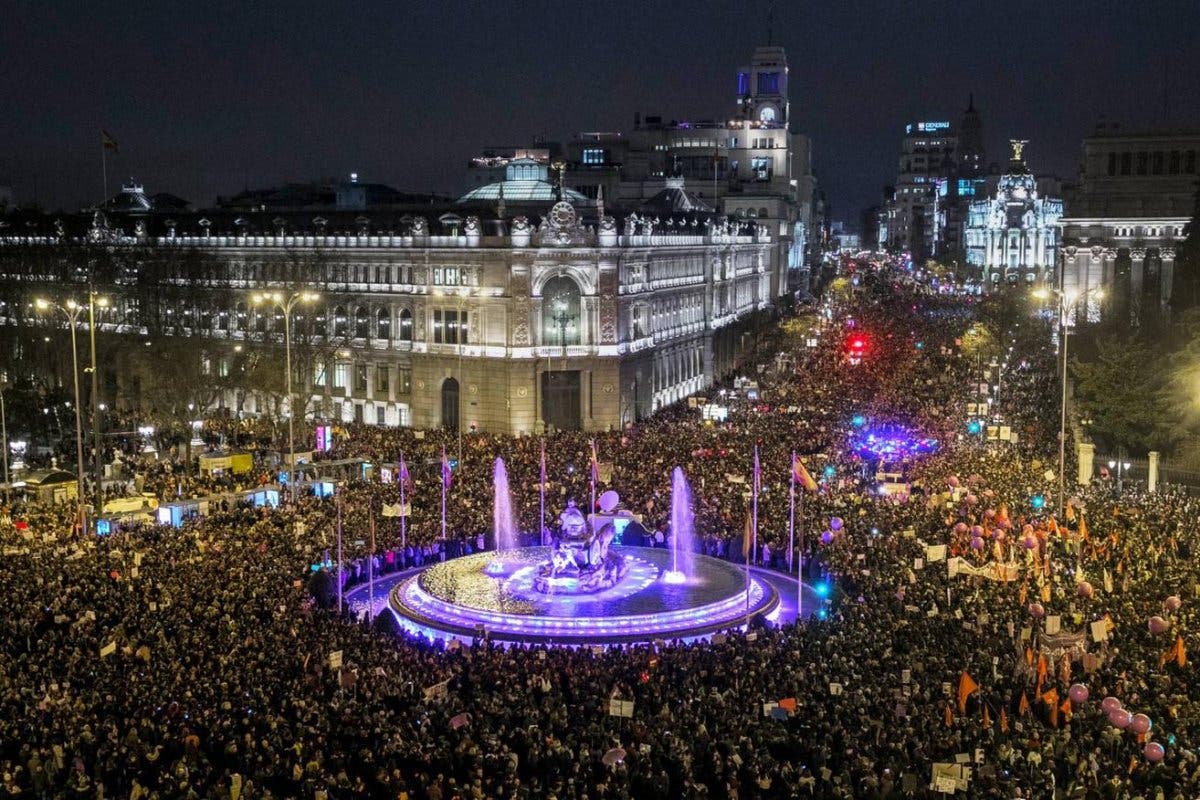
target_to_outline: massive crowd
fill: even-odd
[[[386,613],[369,625],[328,607],[326,557],[333,544],[335,504],[312,496],[274,509],[226,503],[180,529],[144,526],[99,539],[72,537],[69,510],[17,505],[0,520],[0,579],[9,612],[0,634],[0,765],[4,792],[34,797],[393,798],[886,798],[939,796],[935,772],[969,798],[1193,798],[1200,795],[1200,709],[1186,654],[1196,652],[1196,502],[1173,490],[1116,492],[1105,482],[1082,488],[1057,519],[1054,349],[1040,321],[967,298],[936,295],[891,273],[863,271],[855,292],[829,306],[829,316],[786,321],[756,343],[741,371],[758,389],[724,385],[709,398],[730,406],[728,421],[710,425],[685,406],[595,439],[614,487],[651,530],[666,530],[670,469],[680,464],[695,488],[698,528],[707,550],[739,558],[754,444],[763,466],[759,542],[778,566],[786,562],[790,452],[802,454],[822,486],[804,502],[802,550],[810,570],[826,572],[834,588],[823,615],[777,629],[760,625],[717,642],[587,650],[432,643],[397,632]],[[378,463],[406,454],[417,498],[402,542],[395,519],[380,520],[377,545],[389,567],[467,550],[490,525],[492,459],[505,457],[523,530],[536,530],[540,438],[466,434],[450,495],[449,542],[440,542],[437,460],[444,445],[457,458],[458,439],[439,433],[350,427],[339,432],[333,457],[362,457]],[[873,473],[848,443],[863,423],[900,424],[939,441],[939,449],[909,464],[910,494],[900,498],[875,495]],[[972,323],[995,326],[1004,386],[997,410],[1019,435],[1017,444],[992,442],[968,431],[966,407],[977,400],[985,366],[963,347],[963,333]],[[589,434],[546,436],[551,510],[587,495]],[[397,487],[376,482],[349,485],[343,494],[345,539],[353,559],[364,556],[368,514],[395,500]],[[160,466],[143,483],[166,495],[207,488]],[[1153,721],[1144,735],[1120,715],[1100,707],[1108,696]],[[852,330],[870,341],[863,358],[848,359],[844,339]],[[613,696],[634,701],[633,718],[608,716]],[[809,325],[822,328],[818,346],[809,346]]]

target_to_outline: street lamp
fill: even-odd
[[[103,506],[103,486],[102,457],[99,409],[98,372],[97,368],[95,311],[97,307],[106,308],[109,304],[108,298],[100,297],[94,290],[89,290],[88,314],[89,318],[90,365],[85,371],[91,372],[91,397],[94,456],[95,507],[98,514]]]
[[[1103,298],[1103,288],[1098,285],[1081,292],[1075,290],[1067,291],[1046,287],[1034,291],[1034,296],[1039,299],[1057,298],[1058,304],[1059,327],[1062,357],[1061,374],[1061,400],[1060,411],[1058,505],[1059,518],[1063,517],[1065,509],[1065,441],[1067,391],[1067,366],[1068,340],[1073,313],[1079,302],[1091,295],[1098,300]]]
[[[84,530],[85,516],[82,485],[84,472],[82,428],[76,335],[76,329],[79,317],[84,307],[73,300],[68,300],[64,306],[41,299],[35,301],[36,309],[42,312],[59,310],[66,316],[70,328],[72,352],[72,369],[74,393],[74,407],[76,423],[77,479],[77,511],[80,530]]]
[[[296,304],[302,302],[307,303],[316,301],[319,296],[313,292],[294,292],[285,298],[280,292],[258,293],[252,296],[252,302],[256,305],[268,305],[279,308],[284,312],[286,389],[288,405],[288,430],[289,464],[288,479],[293,501],[296,497],[296,484],[294,438],[294,409],[292,383],[290,316]]]
[[[1128,471],[1131,466],[1131,462],[1122,462],[1109,459],[1108,464],[1110,470],[1115,470],[1117,478],[1117,490],[1120,494],[1123,490],[1123,474]]]
[[[464,389],[462,375],[464,350],[469,329],[469,325],[464,324],[467,314],[466,306],[468,298],[474,293],[470,287],[463,287],[458,292],[457,342],[458,352],[459,412],[460,417],[457,421],[457,455],[458,463],[462,465],[462,430],[464,421],[461,417],[462,402]]]

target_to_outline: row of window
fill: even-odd
[[[1117,237],[1131,237],[1141,235],[1149,237],[1172,236],[1183,236],[1184,227],[1180,226],[1122,226],[1114,229],[1114,235]]]
[[[326,364],[319,364],[314,367],[312,384],[316,387],[326,387],[327,376],[331,377],[330,388],[334,390],[346,390],[352,377],[353,381],[353,392],[363,396],[368,390],[368,377],[371,365],[360,362],[352,363],[339,361],[334,363],[330,372]],[[375,382],[372,390],[377,393],[388,393],[391,387],[392,366],[385,364],[379,364],[374,366],[375,374]],[[411,395],[412,381],[412,372],[410,367],[395,367],[397,395]]]
[[[1175,150],[1168,151],[1109,152],[1108,156],[1107,171],[1108,176],[1123,175],[1196,174],[1196,150],[1183,151]]]

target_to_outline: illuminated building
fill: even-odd
[[[1107,312],[1135,323],[1167,312],[1171,295],[1176,253],[1193,213],[1198,174],[1197,157],[1200,152],[1200,133],[1122,133],[1114,127],[1100,127],[1083,142],[1083,154],[1078,185],[1065,196],[1065,214],[1060,221],[1062,242],[1060,258],[1061,283],[1065,290],[1082,292],[1104,285],[1103,300],[1089,299],[1086,311],[1088,321],[1097,321]]]
[[[306,417],[382,424],[533,433],[547,426],[596,430],[612,429],[704,389],[731,370],[745,334],[759,324],[773,303],[769,271],[773,237],[763,225],[720,221],[698,208],[682,214],[604,213],[599,204],[546,183],[544,171],[526,175],[519,164],[504,192],[530,189],[498,217],[502,185],[478,186],[459,203],[378,210],[254,211],[234,209],[50,219],[0,237],[0,278],[13,327],[47,324],[21,317],[34,296],[62,294],[64,287],[47,260],[21,257],[29,249],[97,242],[138,266],[117,271],[95,286],[112,304],[99,321],[106,355],[102,375],[114,408],[137,406],[131,354],[144,346],[186,339],[185,356],[200,360],[204,382],[228,386],[255,357],[275,358],[283,349],[283,312],[251,302],[257,293],[317,292],[318,302],[298,305],[291,318],[296,387]],[[240,417],[280,409],[282,389],[234,386],[216,393],[212,404]],[[686,202],[672,192],[663,203]],[[574,202],[555,200],[556,189]]]
[[[966,231],[967,261],[986,290],[990,290],[1005,286],[1025,285],[1043,281],[1054,272],[1057,258],[1059,230],[1057,226],[1063,210],[1062,199],[1044,196],[1039,190],[1039,181],[1027,168],[1024,158],[1025,140],[1011,140],[1013,151],[1008,170],[995,181],[995,188],[989,195],[970,204]]]

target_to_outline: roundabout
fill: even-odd
[[[574,593],[569,585],[548,593],[538,570],[552,558],[551,547],[530,547],[474,554],[435,564],[399,581],[389,593],[388,604],[402,627],[414,633],[436,638],[488,636],[497,641],[573,645],[586,645],[704,637],[723,630],[744,626],[753,617],[772,615],[780,605],[779,595],[771,583],[753,575],[748,584],[741,566],[697,554],[687,579],[680,580],[672,575],[672,553],[665,549],[613,545],[610,551],[622,559],[622,576],[611,585]]]

